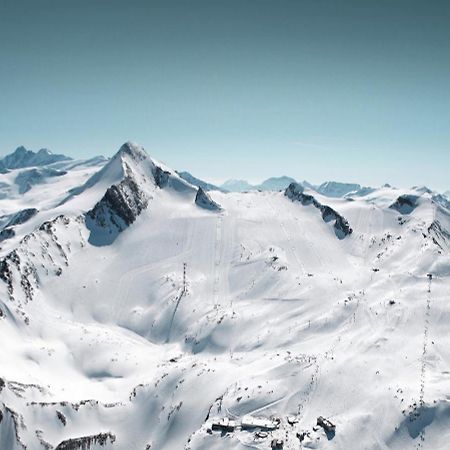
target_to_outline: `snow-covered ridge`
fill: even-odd
[[[353,231],[346,219],[329,206],[322,204],[313,197],[312,195],[304,193],[304,189],[303,186],[297,183],[291,183],[285,191],[285,195],[292,200],[300,201],[302,205],[312,205],[322,213],[322,217],[325,222],[335,221],[333,225],[336,235],[339,239],[343,239],[353,233]]]

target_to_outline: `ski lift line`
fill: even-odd
[[[187,292],[186,275],[186,268],[187,264],[183,262],[183,285],[180,292],[177,297],[176,303],[173,311],[169,327],[168,334],[166,341],[167,342],[171,341],[170,340],[172,329],[176,313],[183,297],[185,296]]]

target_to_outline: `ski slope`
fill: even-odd
[[[314,204],[305,204],[274,191],[240,193],[208,192],[209,197],[220,209],[203,208],[195,202],[197,190],[175,172],[148,156],[142,148],[128,142],[113,159],[94,166],[81,163],[62,177],[52,178],[21,196],[16,192],[0,201],[3,216],[34,205],[40,212],[15,228],[15,236],[0,243],[0,340],[4,343],[0,358],[0,449],[151,449],[178,450],[269,449],[274,438],[282,439],[284,449],[445,449],[450,436],[450,308],[448,300],[450,269],[450,211],[436,201],[435,193],[384,187],[362,196],[331,198],[311,191],[316,201],[333,209],[347,220],[353,232],[341,240]],[[238,426],[247,417],[279,420],[277,427],[267,433]],[[412,213],[404,214],[391,207],[403,195],[415,197]],[[237,428],[229,432],[211,431],[212,424],[221,418],[236,420]],[[318,416],[325,416],[337,426],[334,435],[315,425]],[[14,175],[4,174],[12,186]]]

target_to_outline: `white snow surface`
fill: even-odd
[[[351,199],[326,197],[311,191],[320,203],[331,207],[349,221],[354,233],[340,240],[315,206],[290,201],[282,192],[208,193],[221,209],[215,212],[195,205],[196,188],[150,157],[136,144],[127,143],[111,161],[65,163],[66,176],[50,178],[21,196],[13,185],[14,171],[0,177],[11,188],[0,202],[0,215],[7,216],[32,207],[40,211],[24,223],[14,227],[17,236],[0,243],[0,343],[0,449],[234,450],[269,449],[274,438],[283,440],[284,449],[447,449],[450,435],[450,211],[434,200],[432,192],[384,187]],[[149,204],[109,245],[91,245],[85,218],[112,185],[118,186],[127,176],[136,182]],[[405,215],[390,207],[401,196],[417,196],[416,207]],[[236,424],[234,431],[211,431],[212,424],[226,417]],[[334,435],[315,425],[321,415],[337,426]],[[168,175],[165,183],[158,183],[158,166]],[[276,429],[259,432],[265,423],[277,423]],[[135,193],[127,189],[124,202]],[[296,435],[306,431],[302,442]]]

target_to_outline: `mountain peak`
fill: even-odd
[[[43,166],[55,163],[60,161],[71,160],[71,158],[62,154],[53,154],[50,150],[43,148],[36,152],[27,149],[23,146],[18,146],[15,151],[1,159],[2,166],[8,169],[15,169],[38,166]]]
[[[144,159],[149,157],[149,156],[142,146],[138,144],[131,141],[126,141],[120,148],[116,155],[120,157],[127,155],[132,157],[135,159]]]

